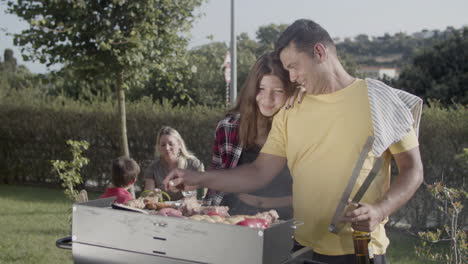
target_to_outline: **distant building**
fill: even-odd
[[[398,78],[399,73],[399,69],[395,67],[389,67],[369,66],[360,66],[360,67],[357,72],[361,75],[368,78],[381,79],[383,79],[386,75],[386,78],[394,79]]]
[[[433,37],[435,35],[435,31],[433,30],[423,30],[419,32],[417,32],[412,34],[413,37],[419,39],[427,39]]]
[[[402,60],[403,56],[403,54],[401,53],[396,53],[392,54],[388,54],[384,56],[377,56],[373,57],[374,61],[378,63],[387,63],[387,66],[389,62],[391,66],[392,62],[394,64]]]

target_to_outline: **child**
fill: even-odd
[[[133,159],[126,157],[119,157],[113,161],[111,168],[112,182],[113,188],[107,188],[102,196],[98,198],[104,198],[116,196],[117,198],[114,202],[125,204],[128,201],[134,199],[128,190],[135,182],[140,171],[140,167]]]

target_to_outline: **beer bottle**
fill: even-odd
[[[371,247],[371,236],[370,232],[365,232],[354,230],[352,236],[353,234],[353,241],[355,250],[356,264],[374,264],[374,258]]]

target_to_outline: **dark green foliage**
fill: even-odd
[[[14,72],[16,69],[17,65],[17,61],[13,54],[14,54],[12,50],[10,49],[5,49],[4,54],[4,61],[2,64],[2,69],[3,71],[7,71]]]
[[[428,49],[422,51],[414,58],[413,63],[404,68],[397,83],[398,87],[401,87],[408,91],[418,95],[426,99],[439,99],[445,106],[453,103],[468,104],[468,27],[458,31],[453,31],[451,36],[446,40],[439,43]]]
[[[130,92],[129,96],[130,100],[137,100],[145,96],[151,97],[156,101],[161,102],[168,99],[173,105],[193,105],[224,106],[226,101],[226,84],[224,79],[223,64],[226,53],[229,49],[227,44],[219,42],[214,42],[196,47],[189,51],[187,55],[188,63],[174,70],[173,77],[169,78],[155,73],[151,76],[153,76],[143,89],[136,89]],[[253,40],[245,33],[240,33],[237,37],[237,82],[238,90],[241,89],[252,66],[258,57],[264,53],[269,51],[273,51],[274,42],[279,35],[280,31],[287,26],[271,24],[269,25],[260,27],[257,33],[257,40]]]
[[[274,45],[280,34],[287,28],[288,24],[271,24],[263,26],[262,26],[258,29],[256,33],[256,37],[258,41],[258,47],[256,51],[256,53],[257,57],[265,53],[266,52],[275,50],[274,49]]]
[[[14,36],[15,45],[22,46],[22,51],[30,50],[31,54],[23,54],[24,60],[38,60],[48,66],[58,63],[67,64],[66,69],[73,70],[79,80],[92,83],[102,80],[108,81],[114,85],[117,94],[118,110],[120,117],[118,121],[121,134],[120,139],[121,155],[129,156],[125,118],[125,89],[142,87],[152,75],[166,82],[164,86],[170,88],[173,84],[180,85],[183,77],[178,66],[187,62],[182,58],[188,41],[184,34],[191,26],[195,18],[194,9],[202,4],[202,0],[180,0],[176,1],[156,0],[135,1],[117,0],[86,1],[82,0],[57,0],[52,3],[34,0],[26,1],[8,1],[8,11],[24,19],[30,24],[29,28]]]
[[[67,140],[66,144],[67,143],[70,147],[71,152],[73,157],[71,161],[57,160],[52,160],[50,161],[53,168],[52,171],[56,173],[59,177],[62,182],[62,187],[64,188],[64,192],[67,196],[72,202],[77,202],[78,200],[79,191],[75,187],[83,182],[83,179],[81,175],[81,168],[89,163],[89,159],[83,156],[83,152],[89,148],[89,143],[85,141],[79,141]]]
[[[91,145],[86,155],[91,161],[83,170],[83,180],[95,180],[101,189],[109,180],[109,165],[112,159],[119,156],[118,133],[115,129],[116,116],[113,112],[115,105],[108,102],[88,104],[76,102],[59,97],[53,100],[46,97],[35,99],[19,93],[16,97],[3,98],[0,102],[0,160],[0,183],[25,182],[38,182],[46,184],[59,184],[59,178],[50,172],[51,167],[48,161],[52,159],[70,160],[71,156],[66,144],[66,140],[87,140]],[[156,133],[162,125],[172,126],[178,130],[186,141],[188,146],[204,163],[207,169],[210,165],[215,126],[224,114],[224,108],[211,108],[198,106],[190,107],[173,107],[170,103],[154,104],[150,98],[129,104],[127,119],[130,150],[133,157],[145,168],[153,158]],[[420,147],[424,166],[425,182],[429,184],[443,180],[448,187],[466,188],[466,167],[455,158],[467,146],[468,130],[468,110],[462,106],[446,109],[434,103],[424,109],[420,132]],[[403,219],[418,229],[441,223],[442,217],[434,206],[434,202],[423,186],[404,208],[392,215],[390,225],[394,225]],[[466,218],[466,208],[461,214],[461,219]],[[141,176],[138,183],[142,185]]]
[[[189,64],[193,66],[195,71],[188,85],[190,87],[191,95],[195,104],[224,106],[226,97],[226,83],[224,77],[224,69],[223,65],[228,47],[225,43],[217,42],[204,45],[195,48],[189,51]]]
[[[88,1],[66,1],[62,0],[51,3],[40,1],[30,0],[28,1],[8,1],[9,11],[30,23],[30,27],[14,37],[15,44],[22,46],[22,51],[32,51],[22,56],[27,60],[38,60],[49,65],[57,63],[65,63],[85,76],[94,77],[102,76],[109,79],[115,78],[117,73],[124,71],[124,88],[135,87],[141,87],[148,78],[152,69],[161,75],[171,75],[171,65],[183,60],[178,55],[184,52],[187,44],[187,38],[180,33],[187,32],[196,17],[192,13],[195,8],[201,5],[202,0],[188,0],[172,1],[156,0],[138,1],[116,0]],[[26,50],[27,46],[31,46],[33,50]]]
[[[65,96],[65,97],[80,101],[88,101],[86,102],[113,100],[115,99],[115,87],[110,79],[100,76],[102,77],[85,76],[74,70],[73,68],[65,66],[60,72],[52,72],[43,78],[43,82],[47,84],[47,95],[56,96]]]
[[[7,70],[7,67],[0,69],[0,95],[7,95],[16,91],[27,90],[35,90],[36,93],[42,93],[45,91],[45,87],[41,85],[41,81],[40,76],[36,75],[32,73],[25,67],[21,65],[21,66],[16,67],[14,71]],[[6,66],[4,62],[1,66]]]
[[[422,159],[424,167],[424,182],[427,184],[433,184],[442,180],[447,186],[467,190],[466,176],[467,170],[462,166],[456,158],[468,145],[468,109],[462,106],[458,106],[450,109],[444,108],[432,101],[432,105],[425,107],[421,123],[419,140]],[[443,223],[443,216],[434,205],[435,201],[431,196],[426,187],[422,186],[416,193],[414,197],[409,201],[407,205],[392,215],[392,225],[403,219],[409,222],[414,228],[419,230],[428,227],[441,226]],[[460,219],[467,219],[466,207],[461,214]],[[398,172],[394,168],[393,173]]]
[[[468,256],[468,252],[467,235],[464,230],[465,226],[464,218],[460,217],[464,207],[464,203],[468,197],[468,193],[463,188],[447,188],[443,182],[438,182],[426,186],[436,202],[435,207],[444,215],[443,228],[438,228],[434,231],[419,232],[418,234],[422,240],[420,246],[414,247],[418,255],[429,260],[438,261],[443,261],[447,263],[460,264],[465,263]],[[433,248],[439,244],[445,244],[450,241],[450,252],[444,253],[434,252]],[[465,149],[465,156],[468,152],[468,149]],[[466,158],[463,162],[468,162]]]
[[[77,103],[67,99],[60,98],[48,101],[46,97],[33,103],[9,98],[0,102],[0,157],[0,183],[37,183],[58,185],[60,182],[58,176],[52,173],[49,160],[72,160],[66,141],[70,139],[75,140],[86,140],[91,144],[85,156],[91,160],[88,165],[83,168],[82,175],[84,181],[93,180],[97,182],[100,189],[109,182],[109,166],[112,159],[121,155],[119,151],[119,132],[114,128],[118,117],[113,112],[115,106],[110,103],[91,104]],[[129,140],[129,146],[133,157],[144,168],[153,160],[156,132],[164,125],[169,125],[177,129],[186,141],[188,148],[194,152],[204,163],[207,168],[210,164],[212,147],[214,140],[214,130],[217,122],[223,115],[224,109],[212,109],[205,107],[173,107],[167,103],[161,105],[155,104],[150,100],[144,100],[137,103],[129,103],[128,108],[127,121]],[[138,182],[143,183],[142,176]],[[30,98],[25,100],[34,101]]]
[[[12,50],[10,49],[4,49],[4,60],[2,63],[0,60],[0,98],[19,91],[29,90],[34,93],[44,93],[44,88],[41,83],[41,77],[37,75],[31,73],[25,66],[21,65],[18,66]]]
[[[259,55],[255,54],[258,48],[258,44],[254,40],[250,39],[246,33],[242,33],[237,36],[238,59],[237,62],[238,69],[237,72],[237,79],[238,91],[241,89],[245,82],[252,66],[253,66]]]
[[[337,48],[340,51],[347,54],[360,65],[366,65],[390,67],[400,67],[410,62],[415,53],[419,50],[423,50],[432,46],[436,43],[448,39],[451,35],[455,28],[449,27],[445,31],[433,30],[423,30],[409,35],[403,32],[401,32],[391,35],[386,33],[382,36],[370,36],[361,34],[353,38],[346,38],[343,40],[335,39]]]

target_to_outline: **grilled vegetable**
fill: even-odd
[[[216,216],[214,215],[219,216],[223,216],[221,214],[213,210],[211,211],[210,211],[207,213],[205,214],[211,216]]]
[[[269,225],[267,221],[263,219],[259,218],[249,218],[251,219],[246,219],[237,223],[237,225],[246,226],[252,228],[258,228],[263,229],[268,228]]]

